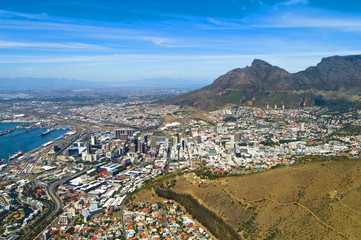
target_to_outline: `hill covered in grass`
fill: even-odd
[[[229,236],[237,232],[241,239],[358,239],[361,234],[361,167],[361,161],[357,159],[351,159],[322,160],[300,163],[287,167],[281,167],[260,173],[240,176],[225,177],[214,180],[203,179],[192,172],[185,172],[165,178],[154,183],[149,188],[141,190],[135,197],[133,201],[159,201],[163,199],[171,199],[181,204],[191,215],[216,236],[218,231],[224,231],[230,227]],[[199,208],[198,203],[208,210],[204,212],[210,216],[199,217],[193,208]],[[221,219],[215,222],[213,216],[217,216]]]

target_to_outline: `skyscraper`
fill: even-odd
[[[96,145],[96,136],[92,135],[91,138],[91,145]]]

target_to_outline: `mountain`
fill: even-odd
[[[172,104],[193,106],[200,109],[209,110],[215,110],[226,106],[239,105],[257,106],[276,105],[285,105],[289,107],[300,106],[309,106],[326,104],[327,102],[336,100],[351,101],[355,102],[361,100],[357,94],[361,89],[361,55],[353,56],[336,56],[324,58],[320,63],[303,71],[292,74],[281,68],[272,65],[262,60],[256,59],[252,62],[252,65],[244,68],[239,68],[232,70],[218,78],[210,85],[166,101]]]

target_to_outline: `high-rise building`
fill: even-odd
[[[156,148],[156,142],[157,144],[156,137],[154,136],[152,136],[151,141],[151,148],[154,149]]]
[[[138,142],[139,142],[137,137],[132,137],[131,139],[131,143],[134,143],[135,145],[135,152],[137,152],[139,148],[139,146]]]
[[[178,144],[178,138],[175,136],[173,136],[172,139],[172,145],[174,146]]]
[[[140,153],[146,153],[146,147],[147,149],[146,144],[144,141],[140,141],[138,145],[139,146],[138,149]]]
[[[242,136],[243,135],[239,132],[238,132],[234,134],[234,141],[239,142],[241,140]]]
[[[86,142],[86,153],[89,154],[91,153],[91,149],[90,142]]]
[[[185,139],[182,139],[181,141],[181,145],[184,150],[185,148],[187,143]]]
[[[120,147],[119,150],[119,156],[123,156],[125,154],[124,149],[124,147]]]
[[[109,152],[110,150],[110,144],[108,143],[102,146],[102,147],[105,152]]]
[[[134,131],[132,130],[134,129],[116,129],[115,132],[115,138],[117,139],[121,139],[121,137],[125,135],[129,137],[133,136]]]
[[[133,143],[131,143],[129,147],[129,151],[135,153],[136,151],[136,145]]]
[[[91,136],[91,145],[96,145],[96,136],[92,135],[94,136]]]

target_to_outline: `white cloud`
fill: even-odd
[[[56,17],[51,17],[45,14],[27,14],[9,11],[0,10],[0,29],[8,30],[31,31],[44,31],[46,35],[50,32],[61,35],[70,35],[73,37],[93,39],[113,40],[111,39],[135,40],[149,42],[153,43],[154,45],[171,48],[187,47],[191,46],[187,43],[181,42],[180,40],[168,37],[159,36],[158,31],[153,31],[138,29],[140,27],[133,25],[89,21],[83,20],[71,19]],[[77,47],[82,47],[72,44],[64,44],[67,45]]]
[[[57,69],[67,69],[63,71],[77,79],[78,74],[96,73],[100,75],[103,73],[108,76],[125,74],[134,75],[158,74],[172,69],[175,75],[204,76],[211,72],[221,73],[225,70],[250,64],[254,58],[259,58],[293,71],[300,70],[327,56],[338,55],[360,54],[358,36],[361,31],[361,14],[345,14],[313,8],[304,0],[285,1],[278,8],[264,4],[261,10],[242,19],[228,19],[189,17],[169,17],[166,21],[129,24],[58,18],[39,14],[28,14],[0,11],[0,30],[3,34],[0,41],[0,67],[9,72],[18,64],[34,67],[34,72],[57,71],[64,74]],[[102,72],[97,69],[107,69]]]
[[[309,3],[308,0],[288,0],[290,1],[286,1],[279,4],[287,6],[298,5],[307,5]]]
[[[289,53],[267,54],[233,54],[211,55],[177,55],[155,54],[121,54],[99,55],[92,55],[88,56],[76,55],[60,57],[42,56],[10,55],[0,55],[0,63],[84,63],[96,65],[107,64],[115,64],[125,62],[131,63],[132,62],[157,62],[162,61],[166,62],[189,61],[217,60],[228,61],[233,61],[239,59],[248,59],[251,61],[255,58],[265,59],[280,58],[288,58],[292,57],[297,58],[318,57],[320,58],[335,55],[353,55],[361,53],[361,47],[360,50],[346,50],[324,51],[319,52],[315,51],[306,52],[302,51],[293,53],[291,57]]]
[[[256,14],[241,20],[235,19],[218,19],[208,18],[206,23],[197,24],[197,27],[201,29],[214,30],[241,30],[263,28],[308,28],[331,29],[342,32],[361,32],[361,16],[345,16],[331,12],[318,11],[313,9],[306,12],[278,11],[263,15]]]
[[[355,18],[344,18],[328,16],[309,16],[294,14],[288,13],[290,14],[286,14],[279,16],[270,16],[265,18],[261,21],[253,25],[254,27],[263,28],[309,28],[332,29],[343,32],[347,31],[354,32],[361,32],[361,18],[353,17]]]
[[[61,49],[90,49],[94,50],[99,49],[106,49],[108,48],[102,46],[90,44],[81,43],[77,42],[61,43],[38,42],[26,42],[6,41],[0,40],[0,48],[40,48]]]

